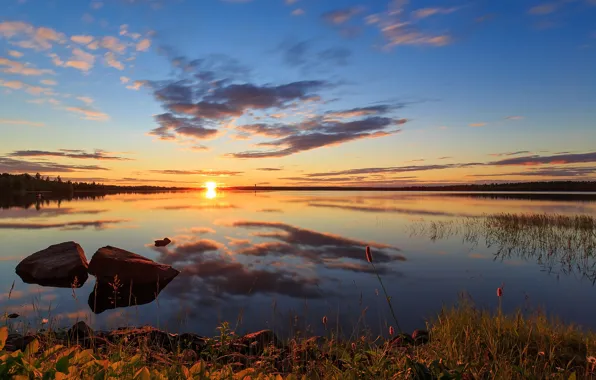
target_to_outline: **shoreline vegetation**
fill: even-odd
[[[366,186],[234,186],[221,186],[222,190],[255,191],[406,191],[429,192],[505,192],[509,193],[522,192],[596,192],[596,181],[541,181],[539,182],[526,182],[448,185],[440,186],[429,185],[425,186],[378,187]],[[148,186],[149,185],[133,186],[108,185],[101,183],[74,182],[69,180],[62,180],[60,176],[51,179],[38,173],[34,175],[26,174],[17,174],[1,173],[0,178],[0,194],[52,193],[59,194],[88,193],[106,193],[177,191],[202,190],[203,186],[186,187]]]
[[[126,327],[104,332],[95,332],[81,320],[67,330],[42,330],[15,335],[11,325],[0,327],[0,378],[25,379],[313,379],[580,379],[596,377],[596,334],[553,320],[549,320],[539,312],[525,317],[521,312],[511,315],[480,310],[463,297],[461,304],[451,309],[444,309],[427,324],[428,331],[418,330],[412,334],[396,333],[391,326],[383,336],[374,336],[366,331],[354,331],[347,337],[332,328],[327,329],[324,336],[296,336],[281,340],[270,329],[238,336],[225,321],[217,329],[219,333],[210,338],[188,333],[173,334],[150,327]],[[500,287],[496,297],[507,297]],[[327,327],[326,316],[321,321]]]

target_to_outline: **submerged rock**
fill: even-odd
[[[16,270],[17,275],[26,283],[44,286],[63,287],[68,288],[73,286],[80,287],[85,283],[88,277],[87,269],[88,265],[84,251],[80,245],[72,241],[54,244],[25,258],[17,265]]]
[[[171,243],[171,241],[168,237],[165,238],[161,240],[155,240],[155,247],[164,247]]]
[[[89,273],[97,277],[97,283],[89,297],[88,303],[92,311],[98,314],[109,309],[147,304],[156,299],[158,295],[180,272],[168,265],[158,263],[139,255],[116,247],[106,246],[96,251],[89,264]]]

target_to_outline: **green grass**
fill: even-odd
[[[359,379],[407,379],[545,379],[596,378],[596,335],[556,321],[549,321],[542,314],[524,317],[521,313],[507,316],[475,309],[473,305],[464,301],[456,307],[442,310],[438,316],[429,322],[430,342],[424,345],[400,347],[391,346],[388,340],[380,337],[357,337],[350,340],[343,340],[332,334],[319,338],[296,338],[248,349],[241,344],[242,338],[234,335],[227,324],[221,325],[219,335],[207,341],[202,349],[194,351],[181,346],[173,350],[164,350],[148,339],[116,341],[106,346],[91,345],[91,349],[85,349],[73,342],[60,345],[57,339],[58,333],[41,332],[25,351],[0,352],[0,378],[79,379],[91,378],[98,379],[120,378],[129,379]],[[0,331],[0,347],[3,348],[9,330],[4,326]]]

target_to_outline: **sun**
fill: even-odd
[[[217,184],[215,182],[211,181],[205,183],[205,186],[208,191],[213,191],[217,188]]]

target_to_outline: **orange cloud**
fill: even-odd
[[[481,127],[486,126],[486,123],[482,122],[480,123],[472,123],[468,125],[471,127]]]
[[[95,110],[87,108],[79,107],[67,107],[66,110],[83,116],[83,119],[97,121],[105,121],[109,120],[109,116],[102,112]]]
[[[94,37],[93,36],[85,35],[74,35],[76,36],[72,36],[71,39],[72,41],[80,44],[87,45],[91,43],[94,39]]]

